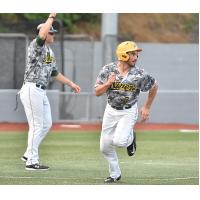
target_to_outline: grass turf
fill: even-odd
[[[20,159],[26,147],[27,134],[24,132],[0,132],[0,185],[94,185],[103,185],[104,178],[108,176],[108,164],[99,151],[99,142],[100,132],[50,132],[42,144],[40,150],[40,157],[43,164],[51,166],[49,171],[25,171],[25,164]],[[128,157],[124,148],[117,148],[118,155],[122,172],[122,179],[118,182],[113,184],[138,185],[195,185],[199,184],[199,138],[198,133],[181,133],[177,131],[156,131],[152,132],[148,131],[146,132],[137,132],[137,152],[135,157]]]

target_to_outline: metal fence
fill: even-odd
[[[51,108],[52,118],[54,122],[101,122],[104,110],[102,107],[102,102],[105,107],[106,99],[104,95],[97,98],[93,93],[89,92],[84,92],[77,94],[70,92],[62,92],[58,90],[48,90],[47,95],[50,102]],[[1,103],[0,112],[0,122],[27,122],[26,118],[22,104],[18,95],[18,108],[15,112],[16,102],[16,95],[18,91],[10,89],[8,90],[0,90],[0,105]],[[65,101],[63,104],[63,98]]]
[[[28,39],[27,35],[23,34],[1,34],[0,32],[0,60],[1,58],[0,67],[0,74],[1,72],[0,79],[0,89],[13,89],[20,88],[23,82],[24,66],[25,68],[26,58],[26,51],[28,43]]]

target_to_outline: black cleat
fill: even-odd
[[[132,144],[127,147],[127,153],[129,156],[133,156],[135,154],[136,150],[136,134],[134,131],[133,134],[134,138]]]
[[[22,161],[26,162],[28,159],[27,157],[23,156],[21,158]]]
[[[104,180],[104,183],[111,183],[119,181],[121,178],[121,174],[119,177],[115,179],[116,178],[108,177]]]
[[[26,165],[25,169],[28,170],[47,170],[50,168],[47,166],[37,164],[33,164],[31,165]]]

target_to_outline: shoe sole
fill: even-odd
[[[45,171],[49,170],[49,168],[47,169],[39,169],[29,168],[25,168],[26,170],[31,171]]]
[[[21,156],[21,160],[24,162],[28,161],[22,157]]]
[[[116,183],[120,180],[114,180],[116,181],[112,181],[106,182],[104,180],[104,183]]]
[[[128,156],[133,157],[135,156],[135,152],[130,154],[128,152]]]
[[[117,181],[121,180],[121,176],[116,179],[117,180],[112,181],[108,181],[106,182],[104,179],[104,183],[114,183],[119,182]]]

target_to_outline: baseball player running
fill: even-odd
[[[67,85],[73,89],[76,93],[80,93],[80,87],[58,72],[56,65],[56,61],[52,50],[48,45],[54,42],[54,34],[58,31],[53,28],[52,24],[56,16],[56,13],[51,13],[45,23],[41,24],[37,28],[37,36],[30,44],[28,51],[27,63],[25,71],[24,79],[24,83],[20,91],[20,96],[25,112],[28,122],[29,126],[28,139],[28,145],[26,151],[21,159],[26,162],[26,170],[48,170],[50,167],[39,164],[39,157],[38,150],[41,143],[47,134],[52,124],[51,110],[49,102],[46,93],[46,89],[51,77],[63,84]]]
[[[140,111],[142,122],[148,119],[150,114],[150,108],[156,95],[158,86],[156,80],[142,69],[138,68],[136,65],[139,53],[142,49],[137,47],[136,43],[131,41],[125,41],[117,46],[116,53],[118,61],[105,65],[101,70],[97,78],[95,86],[95,93],[97,97],[105,93],[107,94],[107,105],[104,113],[102,127],[100,142],[100,150],[108,162],[110,175],[105,179],[104,183],[110,183],[118,181],[121,179],[121,171],[119,165],[118,158],[114,147],[126,147],[129,156],[133,156],[136,149],[136,146],[133,128],[138,117],[138,111],[137,102],[140,91],[144,92],[149,91],[147,99]]]

